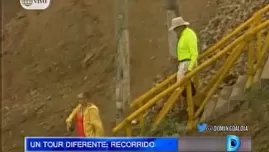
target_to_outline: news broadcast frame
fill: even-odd
[[[81,151],[116,151],[127,152],[133,151],[150,152],[148,151],[170,152],[187,151],[185,152],[195,151],[199,152],[200,151],[214,152],[219,151],[230,151],[228,152],[238,151],[251,152],[251,137],[238,137],[234,135],[230,135],[223,137],[186,137],[174,138],[172,137],[168,138],[162,137],[157,138],[151,137],[146,138],[134,137],[118,137],[96,138],[67,137],[25,137],[25,152],[56,151],[74,151],[72,152]]]

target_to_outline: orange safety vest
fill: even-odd
[[[82,112],[78,112],[76,116],[76,125],[78,136],[82,137],[86,137],[85,136],[84,128],[83,123],[84,125],[83,120],[83,113]]]

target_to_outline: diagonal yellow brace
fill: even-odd
[[[182,88],[177,88],[179,89],[175,89],[175,90],[170,96],[168,100],[165,104],[164,106],[157,116],[154,122],[153,123],[153,130],[155,130],[161,121],[166,115],[176,102],[178,98],[183,90]]]
[[[220,75],[215,83],[207,93],[205,98],[202,104],[196,112],[194,117],[197,118],[201,113],[207,103],[212,96],[215,92],[218,86],[223,80],[227,74],[228,70],[229,71],[236,60],[241,54],[243,50],[244,45],[245,47],[246,42],[243,41],[242,43],[237,45],[232,52],[232,53],[226,61],[226,63],[220,68],[222,69],[221,71],[225,74]],[[217,74],[216,76],[218,76]]]
[[[156,86],[152,88],[147,92],[142,95],[136,99],[130,104],[130,108],[133,108],[139,105],[139,103],[143,103],[143,101],[144,101],[152,96],[156,93],[162,90],[166,86],[173,80],[176,78],[176,74],[174,74],[170,76],[162,82],[156,85]]]
[[[198,66],[191,72],[186,75],[181,81],[174,84],[170,86],[151,99],[141,107],[132,113],[115,127],[113,129],[113,133],[117,133],[120,130],[125,127],[125,125],[134,119],[135,119],[141,114],[154,105],[160,99],[169,93],[172,93],[176,88],[180,87],[190,79],[198,72],[202,70],[207,67],[214,62],[224,55],[241,42],[245,40],[246,38],[255,34],[259,31],[269,26],[269,20],[267,20],[257,26],[252,30],[245,33],[226,46],[224,49],[218,52],[213,56],[209,59]],[[206,100],[209,100],[209,96],[207,96],[203,103],[199,109],[196,113],[195,116],[199,115],[199,111],[200,113],[204,107],[206,103]],[[209,95],[211,95],[216,91],[211,89],[208,94]],[[142,97],[142,99],[148,97],[148,95],[146,95]],[[266,7],[269,8],[269,5]],[[151,93],[156,91],[151,90],[153,91]],[[139,103],[138,99],[137,102]],[[240,51],[239,51],[237,52],[242,52]],[[213,86],[216,87],[216,85]]]

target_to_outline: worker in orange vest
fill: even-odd
[[[74,119],[76,119],[76,128],[78,135],[78,136],[85,137],[100,137],[104,136],[104,131],[102,122],[99,114],[99,110],[97,106],[90,102],[89,101],[89,96],[90,96],[88,92],[83,92],[85,93],[80,93],[78,96],[79,103],[76,107],[68,117],[66,120],[67,131],[73,131],[74,129]]]

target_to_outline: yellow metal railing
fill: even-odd
[[[247,61],[247,70],[248,80],[246,84],[246,88],[251,87],[255,75],[260,73],[265,62],[269,47],[269,34],[268,30],[269,24],[269,19],[265,17],[262,17],[265,13],[269,11],[269,4],[263,8],[255,13],[252,17],[238,27],[232,32],[226,36],[200,55],[199,60],[200,64],[192,71],[182,78],[181,82],[175,82],[176,74],[171,75],[165,80],[154,87],[147,92],[136,99],[130,104],[130,109],[134,110],[126,118],[113,129],[114,134],[116,134],[120,131],[125,130],[125,136],[132,136],[132,128],[131,121],[137,119],[139,123],[139,127],[143,133],[144,127],[144,117],[145,111],[150,109],[159,101],[163,98],[169,97],[160,111],[157,115],[153,122],[152,129],[156,129],[159,124],[175,104],[185,87],[187,94],[186,96],[188,117],[187,129],[194,129],[196,120],[198,120],[206,104],[217,91],[218,88],[230,71],[235,63],[241,55],[247,53],[248,56]],[[215,61],[224,60],[224,62],[206,85],[199,85],[199,76],[203,70],[210,67],[215,64]],[[197,91],[197,93],[193,98],[191,91],[191,85],[190,80],[194,80]],[[193,108],[195,107],[200,107],[197,109]]]

